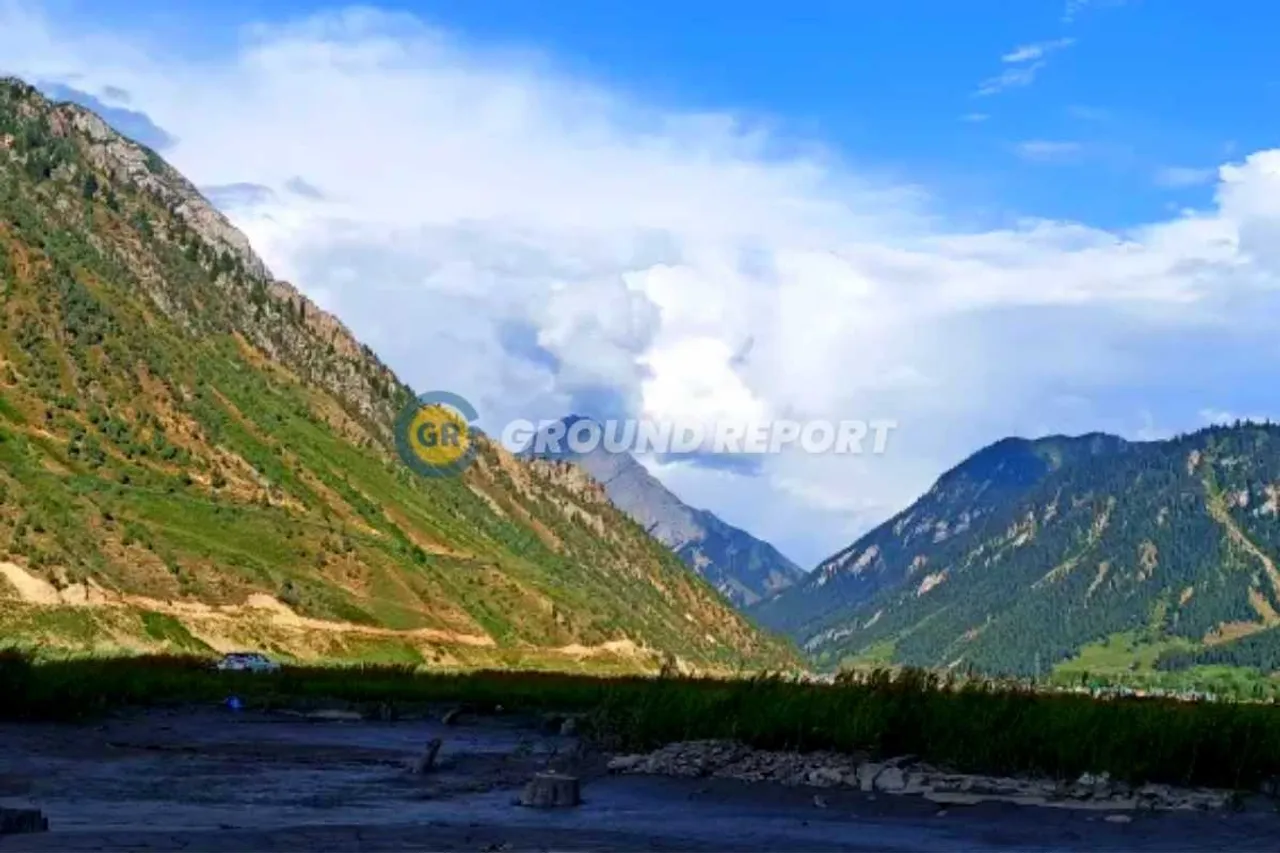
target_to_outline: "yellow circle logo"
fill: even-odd
[[[396,432],[397,446],[403,461],[416,471],[427,476],[439,476],[459,473],[469,464],[476,451],[475,439],[470,422],[476,418],[475,410],[465,399],[447,392],[431,392],[422,396],[405,408],[397,422]]]

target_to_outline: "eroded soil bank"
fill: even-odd
[[[716,759],[706,759],[706,747],[671,749],[648,767],[637,760],[626,774],[617,773],[617,757],[587,751],[576,739],[529,718],[465,716],[446,726],[438,717],[390,722],[240,712],[216,708],[125,714],[94,725],[0,725],[0,806],[41,808],[51,821],[49,834],[0,837],[0,851],[23,850],[781,850],[1273,850],[1280,835],[1280,817],[1269,801],[1245,802],[1243,811],[1227,809],[1048,808],[970,796],[945,803],[915,791],[862,790],[855,767],[844,785],[832,774],[782,780],[760,769],[773,761],[799,767],[795,759],[744,755],[722,746]],[[578,808],[544,811],[513,804],[525,781],[548,767],[580,775],[584,802]],[[443,740],[436,771],[419,777],[407,770],[431,738]],[[688,769],[698,760],[714,764],[723,757],[746,763],[759,778],[738,778],[710,769]],[[665,775],[673,752],[684,775]],[[646,769],[663,775],[634,775]]]

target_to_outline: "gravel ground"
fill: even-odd
[[[452,727],[433,720],[386,722],[301,719],[295,716],[235,713],[220,708],[124,715],[95,726],[0,725],[0,807],[40,807],[51,822],[48,834],[0,836],[0,852],[160,850],[214,851],[569,850],[892,850],[899,851],[1280,849],[1280,815],[1259,803],[1244,811],[1109,814],[1097,811],[1028,807],[999,802],[941,806],[924,798],[729,779],[609,775],[606,756],[584,754],[573,737],[542,734],[533,720],[465,717]],[[514,801],[530,776],[551,766],[582,778],[583,804],[576,808],[552,810],[523,809]],[[406,769],[434,736],[443,740],[437,771],[418,777]]]

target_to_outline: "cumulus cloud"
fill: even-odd
[[[732,112],[692,114],[660,109],[558,71],[552,58],[469,45],[412,17],[356,10],[252,29],[232,51],[198,60],[115,33],[79,34],[53,18],[0,3],[0,57],[18,73],[101,92],[115,86],[178,140],[165,155],[200,186],[262,188],[221,199],[275,271],[337,313],[416,389],[446,388],[466,395],[495,432],[508,419],[627,414],[684,421],[763,418],[890,419],[900,424],[883,456],[769,456],[748,472],[681,461],[649,462],[678,493],[783,546],[801,562],[812,563],[917,496],[941,470],[1001,435],[1105,429],[1137,437],[1163,425],[1194,427],[1203,399],[1234,408],[1255,404],[1231,398],[1233,382],[1273,374],[1280,360],[1276,290],[1280,240],[1280,152],[1259,152],[1221,169],[1212,207],[1120,232],[1034,217],[984,232],[949,223],[922,188],[891,184],[849,168],[830,149],[741,121]]]

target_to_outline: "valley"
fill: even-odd
[[[912,851],[1273,850],[1280,835],[1280,431],[1272,388],[1280,359],[1280,153],[1265,105],[1274,50],[1262,12],[1104,0],[984,9],[954,4],[819,4],[810,8],[572,4],[186,4],[163,9],[0,1],[0,851],[783,850]]]

